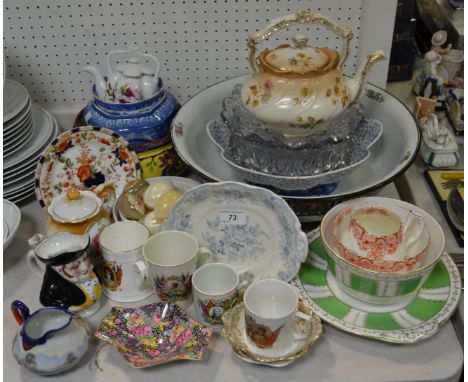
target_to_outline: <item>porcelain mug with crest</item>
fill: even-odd
[[[190,234],[180,231],[163,231],[154,235],[147,241],[143,247],[143,254],[153,281],[155,290],[158,297],[161,301],[177,303],[181,308],[186,309],[192,304],[192,276],[196,269],[198,267],[213,260],[212,252],[207,248],[199,246],[198,241]]]
[[[142,251],[142,247],[149,237],[149,230],[143,225],[137,222],[128,220],[114,223],[106,227],[100,234],[99,239],[99,243],[103,259],[104,270],[103,293],[112,300],[120,302],[132,302],[144,299],[154,293],[148,272],[144,262]]]
[[[317,13],[306,10],[272,20],[268,26],[248,38],[248,46],[250,50],[249,61],[253,74],[246,79],[242,87],[241,96],[244,104],[251,113],[268,127],[286,135],[304,136],[312,133],[318,125],[334,118],[360,97],[366,83],[367,74],[373,64],[383,59],[383,51],[372,52],[353,79],[342,75],[342,67],[349,54],[349,46],[353,35],[351,29],[341,27],[328,18]],[[265,49],[257,56],[257,45],[265,41],[275,32],[299,24],[318,24],[338,35],[343,41],[344,48],[341,53],[328,48],[317,48],[309,46],[307,37],[301,35],[293,38],[292,44],[282,44],[272,50]]]
[[[312,318],[304,313],[298,311],[298,305],[299,301],[297,293],[293,286],[283,281],[274,279],[265,279],[256,281],[249,286],[245,292],[244,297],[245,325],[245,337],[246,343],[250,348],[265,352],[272,356],[281,356],[286,349],[294,342],[305,338],[305,336],[296,325],[296,319],[304,320],[309,323]]]
[[[93,271],[93,267],[88,257],[88,248],[90,244],[89,234],[81,235],[76,235],[65,232],[57,232],[45,237],[39,234],[32,237],[29,241],[30,245],[34,246],[34,250],[29,251],[27,257],[28,263],[32,270],[43,279],[39,300],[45,306],[55,306],[63,308],[72,313],[76,313],[83,317],[87,317],[93,314],[99,309],[101,293],[101,285],[96,275]]]
[[[192,278],[193,294],[196,316],[197,320],[205,323],[216,328],[223,328],[222,316],[225,312],[238,303],[240,291],[248,285],[250,281],[249,276],[252,276],[248,270],[239,273],[229,265],[221,263],[210,263],[202,266],[195,271]]]
[[[43,308],[31,313],[28,307],[21,301],[16,300],[11,303],[12,312],[20,327],[13,341],[12,352],[17,362],[34,373],[41,375],[54,375],[65,371],[77,365],[86,353],[89,347],[90,339],[90,329],[84,320],[59,307],[51,307]]]

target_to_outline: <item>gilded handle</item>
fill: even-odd
[[[272,20],[268,26],[262,30],[250,36],[248,40],[249,54],[249,63],[255,73],[258,73],[259,69],[256,56],[257,52],[257,46],[268,38],[274,33],[280,30],[285,29],[291,26],[299,24],[318,24],[326,28],[343,39],[343,48],[340,57],[339,67],[341,68],[343,64],[346,60],[349,54],[349,49],[350,41],[354,37],[350,28],[344,28],[338,25],[332,20],[320,14],[308,10],[304,10],[276,19]]]

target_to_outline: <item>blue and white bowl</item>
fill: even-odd
[[[86,124],[96,126],[107,128],[115,132],[124,137],[135,151],[140,152],[149,150],[165,144],[170,140],[169,132],[172,119],[175,115],[179,105],[174,97],[162,87],[161,79],[159,85],[160,90],[151,98],[133,103],[111,103],[103,101],[98,97],[93,86],[94,99],[86,105],[84,112],[84,117]]]
[[[356,132],[354,139],[355,143],[355,147],[348,166],[336,170],[323,173],[317,175],[303,176],[288,176],[274,175],[242,167],[236,163],[227,156],[231,133],[225,122],[220,119],[210,121],[207,125],[207,132],[212,141],[220,148],[223,160],[234,170],[236,174],[246,182],[252,184],[265,187],[282,194],[295,196],[299,194],[318,195],[327,195],[333,192],[336,188],[340,179],[354,170],[363,163],[370,157],[370,149],[373,144],[378,141],[383,131],[383,126],[380,121],[373,119],[365,119]]]

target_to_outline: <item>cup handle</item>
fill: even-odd
[[[36,258],[34,250],[29,250],[27,254],[27,261],[30,268],[38,277],[42,278],[43,276],[43,270],[39,267],[37,258]]]
[[[199,267],[206,264],[214,262],[215,260],[214,256],[212,252],[209,248],[205,247],[199,247],[198,255],[197,267]]]
[[[239,280],[239,285],[238,283],[237,289],[239,294],[243,294],[243,293],[252,282],[253,280],[253,276],[249,269],[245,269],[238,272]]]
[[[302,312],[296,310],[295,315],[296,317],[307,322],[307,326],[304,334],[297,331],[295,331],[294,340],[302,340],[306,338],[307,338],[308,334],[310,331],[311,327],[311,323],[312,317]]]
[[[137,286],[138,286],[140,290],[144,289],[146,280],[149,278],[148,270],[146,264],[142,261],[140,260],[135,263],[135,270],[138,276],[137,282]]]

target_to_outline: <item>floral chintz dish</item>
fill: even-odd
[[[207,346],[213,329],[190,318],[187,313],[180,308],[174,303],[159,302],[134,308],[114,307],[102,320],[96,332],[96,337],[111,344],[120,351],[130,366],[137,368],[149,367],[177,360],[201,360],[204,350]]]

